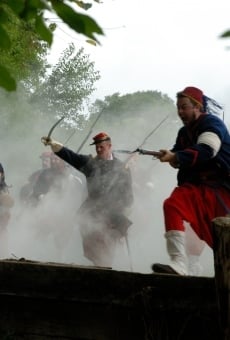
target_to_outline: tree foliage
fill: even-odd
[[[115,93],[104,98],[104,100],[96,100],[93,104],[90,109],[91,114],[84,131],[90,131],[90,128],[98,115],[102,112],[101,116],[93,130],[92,134],[100,131],[100,130],[108,132],[112,137],[114,146],[120,148],[130,148],[130,150],[139,146],[147,135],[163,121],[165,122],[162,125],[154,134],[149,140],[152,144],[153,149],[160,139],[163,145],[167,145],[163,139],[168,139],[171,135],[173,140],[174,136],[172,124],[178,124],[178,121],[175,119],[176,115],[176,106],[172,99],[158,91],[139,91],[134,93],[122,95]]]
[[[105,97],[104,101],[100,100],[96,100],[92,108],[92,114],[96,114],[103,109],[105,111],[103,117],[104,117],[104,121],[109,122],[112,120],[135,119],[140,117],[144,111],[146,117],[153,114],[154,111],[154,116],[161,117],[163,112],[171,110],[174,105],[172,99],[158,91],[139,91],[131,94],[121,95],[118,93],[114,93],[113,95]]]
[[[0,74],[0,81],[2,85],[5,84],[10,91],[11,82],[14,82],[13,78],[9,84],[7,82],[7,74],[6,69],[1,65],[7,65],[7,70],[12,74],[13,74],[16,81],[23,80],[30,76],[31,70],[35,71],[43,66],[44,58],[47,51],[47,44],[39,40],[37,35],[35,34],[33,25],[25,22],[19,19],[9,7],[5,6],[5,13],[7,13],[7,17],[0,27],[0,30],[4,28],[3,38],[0,44],[0,63],[2,72]]]
[[[94,69],[94,62],[89,61],[89,56],[84,53],[84,49],[82,48],[76,51],[74,45],[70,44],[67,49],[63,52],[56,65],[52,67],[51,72],[47,74],[42,83],[38,84],[37,88],[34,89],[31,97],[31,101],[37,104],[37,109],[40,113],[44,113],[61,117],[61,116],[65,115],[65,122],[72,126],[80,126],[85,112],[85,107],[89,98],[95,89],[95,82],[100,79],[99,72]]]
[[[14,136],[15,144],[23,144],[24,140],[32,140],[32,144],[39,145],[38,141],[42,135],[48,132],[49,128],[56,120],[58,116],[66,115],[65,124],[58,130],[64,135],[69,136],[69,126],[76,126],[79,130],[86,120],[85,111],[88,104],[88,98],[94,90],[95,83],[100,77],[99,72],[94,70],[94,63],[89,60],[89,56],[85,54],[83,48],[75,52],[74,44],[70,44],[68,48],[61,55],[57,64],[51,67],[48,73],[45,66],[37,70],[23,81],[19,82],[17,91],[6,91],[0,88],[0,93],[1,107],[0,111],[1,119],[0,133],[3,147],[3,141],[7,143],[9,139],[9,135]]]
[[[50,47],[53,39],[53,33],[52,28],[46,25],[46,20],[45,13],[53,13],[63,20],[66,24],[78,33],[85,35],[88,38],[97,41],[96,34],[103,34],[102,30],[94,20],[88,16],[78,12],[74,8],[74,4],[86,10],[93,5],[82,1],[70,0],[65,1],[59,0],[7,0],[0,0],[0,32],[1,36],[0,43],[0,52],[5,51],[5,57],[0,59],[0,86],[11,92],[16,89],[17,76],[15,76],[16,71],[15,66],[18,66],[23,59],[21,57],[22,46],[20,36],[17,40],[15,33],[17,25],[20,26],[19,32],[30,31],[29,40],[26,39],[27,35],[21,37],[27,45],[27,59],[23,66],[30,60],[35,60],[32,54],[37,53],[36,42],[41,47],[41,41],[46,42]],[[13,57],[15,61],[13,66]],[[15,34],[11,34],[13,30]],[[19,63],[16,62],[19,58]],[[22,70],[27,70],[23,67]]]

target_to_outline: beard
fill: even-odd
[[[184,127],[185,126],[189,126],[189,127],[193,125],[196,121],[198,118],[196,114],[195,113],[194,111],[191,116],[190,115],[189,119],[183,120]]]

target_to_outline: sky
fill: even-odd
[[[100,71],[101,79],[96,83],[97,89],[93,95],[94,99],[98,98],[102,99],[106,96],[119,92],[121,95],[138,91],[156,90],[166,94],[174,100],[176,92],[187,86],[195,86],[201,88],[206,95],[215,99],[224,105],[226,112],[230,111],[230,102],[228,94],[230,86],[230,39],[220,39],[220,35],[230,28],[230,4],[228,0],[206,0],[202,1],[196,0],[163,0],[159,1],[149,0],[106,0],[100,4],[95,2],[90,10],[84,12],[94,18],[104,31],[104,37],[98,36],[101,45],[94,46],[85,42],[85,37],[77,34],[66,26],[57,22],[58,27],[54,35],[54,40],[49,59],[53,64],[71,41],[78,48],[83,47],[85,51],[95,63],[95,69]]]

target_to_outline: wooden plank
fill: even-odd
[[[223,330],[224,338],[226,340],[230,340],[230,217],[218,217],[213,220],[214,248],[214,257],[215,277],[217,296],[220,314],[220,318],[221,326]]]
[[[85,267],[52,263],[42,263],[23,260],[19,261],[6,260],[0,262],[0,304],[1,308],[0,329],[0,339],[6,338],[12,340],[26,339],[47,340],[55,339],[98,340],[155,340],[159,339],[176,340],[201,340],[205,339],[214,340],[221,340],[218,324],[214,322],[218,317],[218,312],[214,278],[197,277],[184,277],[172,275],[145,274],[112,270],[103,268]]]

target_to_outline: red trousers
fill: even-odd
[[[176,187],[168,198],[164,202],[163,206],[166,231],[174,230],[185,231],[184,221],[188,222],[199,238],[203,240],[212,248],[213,247],[212,220],[216,217],[225,216],[228,212],[226,208],[227,206],[230,210],[230,192],[223,188],[214,188],[204,185],[197,186],[186,183],[179,187]],[[218,200],[217,194],[219,196]]]

